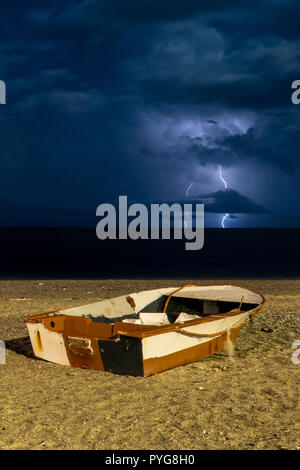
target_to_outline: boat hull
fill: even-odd
[[[146,377],[166,370],[190,363],[198,361],[213,354],[218,351],[223,349],[224,345],[227,340],[227,333],[216,337],[196,345],[184,348],[171,353],[160,356],[146,357],[143,354],[143,345],[144,339],[125,337],[121,336],[119,342],[109,346],[107,341],[99,341],[100,350],[102,351],[102,361],[104,365],[104,370],[121,375],[130,375]],[[235,340],[239,334],[241,328],[236,328],[229,333],[230,341]],[[157,341],[162,340],[157,337]]]
[[[27,324],[29,334],[34,353],[39,358],[62,365],[105,371],[122,375],[129,375],[146,377],[175,367],[197,361],[211,355],[224,348],[225,341],[234,341],[239,334],[240,328],[262,309],[265,300],[261,296],[261,302],[254,308],[243,312],[238,308],[224,314],[214,314],[181,323],[164,324],[160,326],[146,325],[138,325],[121,321],[116,321],[112,323],[103,323],[90,318],[55,312],[29,316],[25,320]]]

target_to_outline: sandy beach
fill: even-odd
[[[0,449],[144,449],[148,450],[253,449],[300,449],[299,417],[300,413],[299,399],[300,365],[292,362],[292,343],[300,338],[300,280],[232,280],[228,281],[166,280],[37,280],[31,281],[0,281],[0,339],[6,343],[6,364],[0,365]],[[75,306],[133,292],[159,287],[178,286],[191,283],[198,284],[236,284],[256,291],[266,296],[266,306],[251,324],[245,325],[235,343],[233,361],[224,350],[199,362],[176,368],[147,378],[114,375],[110,373],[76,369],[36,359],[33,354],[24,321],[26,315]]]

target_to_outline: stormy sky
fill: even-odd
[[[116,202],[118,195],[127,195],[130,201],[197,201],[205,203],[206,224],[219,227],[225,212],[230,214],[226,222],[227,227],[300,227],[300,211],[298,202],[300,195],[300,107],[291,103],[292,82],[300,78],[300,9],[297,1],[279,0],[252,1],[222,0],[199,1],[193,0],[86,0],[20,1],[12,0],[1,4],[0,55],[0,79],[5,81],[7,89],[6,105],[0,105],[0,225],[67,225],[90,224],[100,203]],[[227,191],[219,175],[219,167],[228,186]]]

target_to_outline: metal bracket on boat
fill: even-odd
[[[68,345],[70,350],[73,354],[81,356],[92,355],[94,351],[92,347],[91,346],[91,340],[88,338],[73,337],[69,336],[68,339]]]

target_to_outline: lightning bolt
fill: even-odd
[[[222,167],[220,165],[219,168],[219,175],[220,179],[223,183],[224,184],[224,188],[226,189],[228,188],[226,180],[223,177],[222,171]],[[223,230],[225,227],[225,221],[230,215],[231,214],[227,213],[223,216],[221,223]]]
[[[226,213],[223,217],[221,222],[222,226],[222,228],[226,228],[225,227],[224,223],[227,218],[230,214],[228,213]]]
[[[225,189],[227,189],[227,183],[223,177],[222,172],[222,168],[223,167],[219,166],[219,176],[221,180],[224,184]]]
[[[192,182],[189,186],[186,191],[186,198],[188,195],[188,193],[191,188],[192,187],[194,183]]]

